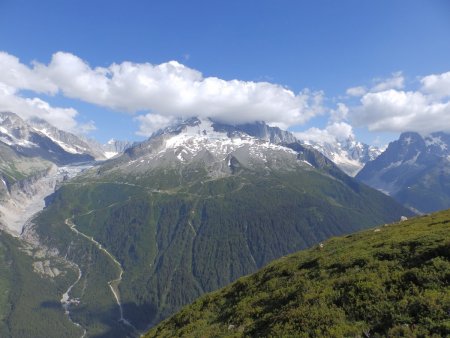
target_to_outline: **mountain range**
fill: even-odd
[[[450,135],[442,132],[424,136],[414,132],[401,133],[399,140],[390,143],[385,152],[372,161],[368,162],[355,178],[393,197],[399,202],[420,213],[425,213],[450,208]]]
[[[317,244],[331,237],[394,221],[414,213],[391,198],[347,175],[329,158],[311,146],[297,140],[291,133],[261,122],[238,125],[230,125],[207,119],[192,118],[178,121],[171,126],[157,131],[147,140],[134,144],[112,140],[105,145],[57,129],[40,120],[24,121],[12,113],[2,113],[0,117],[0,168],[4,183],[3,199],[0,206],[4,228],[19,239],[5,234],[0,245],[0,260],[16,262],[13,269],[0,278],[0,285],[8,285],[6,298],[0,298],[0,313],[6,324],[0,327],[1,335],[42,337],[75,336],[116,337],[137,336],[203,294],[220,288],[242,276],[256,271],[274,259]],[[371,149],[352,140],[334,150],[353,154],[359,162],[369,160]],[[42,293],[33,293],[33,284],[41,285]],[[25,329],[19,324],[25,321],[33,324]],[[48,330],[54,324],[55,332]]]
[[[350,135],[345,139],[340,140],[336,139],[332,141],[319,141],[306,138],[301,138],[302,143],[309,145],[323,154],[336,164],[342,170],[348,175],[353,177],[364,167],[367,162],[375,160],[383,151],[383,150],[375,146],[370,146],[364,143],[355,140],[354,136]]]
[[[6,112],[0,113],[0,141],[9,146],[16,152],[21,155],[28,157],[45,159],[59,165],[69,164],[70,163],[92,161],[96,159],[104,159],[103,154],[97,152],[93,149],[85,142],[73,134],[59,130],[41,119],[36,119],[25,121],[15,114]]]
[[[235,126],[192,118],[155,133],[148,140],[132,146],[121,155],[85,171],[60,187],[52,197],[48,206],[25,231],[25,236],[39,238],[40,243],[54,250],[78,267],[81,276],[70,295],[77,300],[77,305],[70,305],[70,318],[92,335],[117,332],[118,337],[131,327],[139,332],[167,317],[205,292],[212,291],[229,283],[241,276],[255,271],[274,259],[297,250],[309,247],[329,237],[396,220],[413,214],[385,195],[360,183],[347,175],[321,153],[296,141],[292,134],[260,123]],[[120,306],[108,288],[108,284],[115,286]],[[116,321],[122,316],[131,326],[125,327]]]
[[[5,229],[16,235],[21,233],[24,223],[35,213],[45,207],[44,198],[52,193],[61,182],[75,176],[78,172],[87,168],[95,161],[103,160],[116,155],[131,144],[126,142],[112,141],[103,146],[92,140],[56,128],[44,120],[36,118],[24,120],[14,113],[8,112],[0,112],[0,180],[0,228]]]

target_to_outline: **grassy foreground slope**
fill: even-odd
[[[325,336],[357,336],[362,337],[393,336],[450,337],[450,209],[439,213],[381,227],[338,238],[333,238],[313,248],[276,260],[255,274],[240,278],[234,283],[218,291],[207,294],[148,332],[144,337],[202,337],[287,336],[292,337]]]

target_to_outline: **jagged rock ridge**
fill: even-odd
[[[442,132],[433,133],[427,136],[422,136],[415,132],[406,132],[401,134],[399,139],[390,143],[387,149],[376,159],[367,163],[365,167],[359,172],[356,178],[375,188],[380,190],[392,196],[402,203],[419,212],[427,212],[441,210],[450,207],[450,135]]]
[[[366,163],[375,159],[382,153],[382,149],[375,146],[370,146],[364,143],[356,141],[353,136],[349,136],[346,140],[336,140],[333,142],[319,142],[306,139],[302,141],[319,151],[331,160],[343,170],[344,172],[353,177],[363,168]]]

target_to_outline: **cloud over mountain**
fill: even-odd
[[[1,81],[17,89],[23,89],[50,94],[61,93],[68,98],[74,98],[118,111],[133,113],[147,111],[147,115],[141,115],[136,119],[141,123],[140,134],[148,134],[163,121],[169,121],[173,118],[194,116],[211,117],[223,122],[232,123],[241,123],[261,120],[284,127],[302,123],[322,112],[322,92],[310,92],[306,89],[297,94],[286,88],[272,83],[235,80],[225,80],[215,77],[205,77],[198,71],[185,66],[176,61],[159,64],[123,62],[119,64],[114,63],[107,67],[92,68],[87,62],[75,55],[63,52],[56,52],[48,65],[35,62],[30,68],[13,56],[3,53],[0,62],[4,62],[10,73],[21,74],[10,81],[7,76],[0,77]]]
[[[84,61],[73,54],[59,52],[54,54],[48,66],[40,66],[44,74],[50,78],[66,96],[75,98],[119,111],[131,112],[146,111],[152,113],[137,118],[148,127],[165,119],[194,116],[213,117],[221,121],[231,123],[240,123],[261,120],[276,124],[287,126],[298,123],[302,123],[319,113],[321,109],[322,93],[312,93],[307,90],[297,94],[281,86],[272,83],[234,80],[227,81],[216,77],[205,77],[198,71],[185,66],[175,61],[159,64],[123,62],[119,64],[113,64],[106,68],[102,67],[92,68]]]
[[[352,126],[345,122],[334,122],[327,125],[324,129],[320,129],[315,127],[310,128],[303,132],[298,132],[294,133],[297,138],[301,140],[306,140],[311,141],[322,144],[327,143],[333,144],[338,141],[342,141],[354,136]]]
[[[41,65],[34,63],[32,68],[20,63],[19,59],[5,52],[0,52],[0,111],[11,111],[16,113],[26,119],[35,116],[42,118],[61,129],[67,130],[88,131],[96,128],[92,122],[80,125],[76,120],[78,112],[72,108],[54,107],[44,100],[38,97],[25,97],[20,94],[20,91],[27,90],[35,93],[54,94],[58,91],[58,87],[53,81],[49,79]]]
[[[33,117],[39,117],[46,120],[60,129],[67,130],[88,131],[96,128],[91,121],[88,125],[81,125],[75,120],[78,113],[75,109],[71,108],[53,107],[47,102],[37,97],[26,98],[19,95],[16,89],[1,82],[0,83],[0,111],[9,111],[17,113],[20,116],[25,119]]]
[[[366,127],[371,131],[400,132],[410,130],[425,133],[436,131],[450,131],[450,72],[425,76],[417,81],[418,89],[405,88],[405,79],[401,71],[392,73],[390,77],[374,79],[370,85],[349,88],[343,103],[339,103],[336,110],[324,108],[324,93],[320,91],[313,92],[305,89],[297,93],[283,86],[267,82],[228,80],[207,76],[176,61],[171,61],[159,64],[126,62],[112,64],[106,67],[91,67],[88,62],[73,54],[64,52],[55,53],[48,64],[33,62],[29,65],[24,64],[16,57],[5,52],[0,52],[0,110],[11,110],[25,118],[38,116],[63,129],[78,130],[95,128],[92,122],[81,126],[77,119],[79,115],[75,108],[53,107],[42,95],[59,95],[132,115],[139,125],[137,134],[146,136],[175,119],[193,116],[210,117],[222,122],[236,124],[263,120],[270,124],[285,128],[301,124],[327,111],[330,117],[329,126],[341,122],[358,127]],[[319,136],[319,130],[314,127],[310,132]],[[324,130],[323,137],[327,138],[331,130]],[[354,103],[359,97],[359,103]]]

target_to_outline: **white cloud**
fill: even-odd
[[[18,58],[5,52],[0,52],[0,111],[11,111],[26,119],[33,117],[38,117],[47,121],[60,129],[77,132],[86,132],[95,129],[93,121],[81,125],[77,123],[76,118],[78,112],[72,108],[53,107],[47,102],[38,97],[27,98],[20,95],[20,90],[28,90],[37,93],[43,93],[52,95],[58,93],[58,85],[50,78],[46,67],[35,62],[29,67],[21,63]]]
[[[24,119],[27,119],[33,117],[38,117],[47,121],[58,128],[65,130],[78,132],[80,130],[75,118],[79,114],[74,108],[67,108],[53,107],[48,103],[39,98],[25,98],[18,95],[15,88],[12,87],[0,82],[0,111],[9,111],[15,113]],[[90,125],[91,129],[93,126],[91,123]]]
[[[170,116],[165,116],[157,114],[148,114],[144,115],[139,115],[134,119],[140,122],[139,130],[136,135],[147,136],[152,134],[153,132],[163,128],[171,124],[174,120],[176,119]]]
[[[372,87],[370,91],[372,92],[376,92],[385,91],[391,89],[403,89],[404,87],[404,78],[402,74],[402,72],[395,72],[394,74],[393,72],[391,77],[386,79],[376,79],[374,80],[376,84]]]
[[[330,113],[330,122],[338,122],[346,120],[349,112],[349,108],[343,103],[338,103],[337,105],[337,109],[331,110]]]
[[[386,91],[374,93],[368,93],[361,98],[361,105],[353,109],[351,113],[351,121],[360,126],[367,126],[370,131],[389,131],[393,132],[414,131],[424,133],[428,133],[436,131],[450,131],[450,101],[438,101],[427,95],[419,91],[399,91],[391,89]]]
[[[39,97],[27,98],[21,96],[21,89],[53,95],[59,94],[118,111],[134,114],[139,126],[138,135],[147,135],[176,119],[194,116],[211,117],[222,122],[234,124],[263,120],[270,124],[285,128],[303,123],[324,112],[322,92],[312,92],[306,89],[297,94],[282,86],[267,82],[225,80],[215,77],[206,77],[198,71],[174,61],[159,64],[123,62],[105,67],[92,67],[85,61],[73,54],[61,52],[55,53],[48,64],[34,62],[31,66],[22,64],[17,58],[4,52],[0,52],[0,109],[14,111],[24,117],[35,115],[65,129],[89,130],[96,127],[91,123],[83,126],[76,122],[78,112],[74,109],[53,107]],[[420,79],[421,87],[417,90],[404,90],[405,80],[402,72],[396,72],[386,79],[374,80],[373,85],[365,87],[361,86],[347,89],[347,95],[360,97],[360,105],[351,107],[339,103],[337,109],[329,111],[330,117],[329,124],[323,132],[314,127],[308,132],[318,138],[341,137],[352,133],[348,121],[375,131],[391,131],[398,132],[408,130],[423,132],[442,130],[450,131],[450,94],[450,72],[426,76]]]
[[[69,98],[74,98],[114,110],[133,114],[144,112],[149,114],[136,118],[142,124],[139,134],[145,134],[165,120],[169,120],[174,117],[189,117],[193,116],[210,117],[222,122],[233,123],[242,123],[262,120],[286,128],[292,125],[303,123],[323,111],[322,105],[323,93],[304,90],[297,94],[286,88],[272,83],[234,80],[227,81],[216,77],[204,77],[199,71],[187,67],[175,61],[159,64],[123,62],[105,67],[92,68],[88,63],[75,55],[63,52],[58,52],[53,55],[49,64],[33,63],[32,68],[22,64],[17,58],[6,53],[0,53],[0,83],[13,87],[17,91],[26,89],[39,93],[55,94],[60,93]]]
[[[430,94],[439,98],[440,97],[442,98],[450,96],[450,71],[445,73],[428,75],[421,79],[422,86],[421,90],[426,93]]]
[[[327,143],[332,144],[342,141],[346,140],[350,137],[354,138],[353,127],[345,121],[349,112],[349,108],[343,103],[338,103],[336,109],[329,111],[329,117],[327,126],[323,129],[313,127],[303,132],[298,132],[294,133],[297,138],[304,141],[308,142],[308,141],[321,144]]]
[[[170,117],[188,117],[192,116],[211,117],[223,122],[232,123],[240,123],[263,120],[269,123],[285,127],[301,123],[322,112],[322,103],[323,93],[305,90],[297,94],[279,85],[263,82],[232,80],[228,81],[214,77],[205,77],[198,71],[187,67],[175,61],[154,65],[147,63],[140,64],[128,62],[113,64],[107,68],[101,67],[93,68],[80,58],[70,53],[59,52],[54,54],[49,65],[35,63],[32,69],[16,62],[15,66],[26,70],[37,76],[50,80],[50,84],[56,86],[66,97],[75,98],[114,110],[133,113],[145,111],[161,116]],[[139,122],[149,121],[149,116],[138,118]],[[141,134],[152,124],[148,124],[140,129]],[[52,87],[48,91],[55,92]]]
[[[74,132],[83,134],[87,134],[95,130],[97,130],[97,128],[94,121],[91,120],[85,123],[77,123],[76,130],[71,130]]]
[[[352,126],[345,122],[335,122],[328,125],[325,129],[321,129],[314,127],[307,130],[303,132],[294,133],[297,138],[304,141],[310,141],[315,142],[321,144],[328,143],[333,144],[338,141],[342,141],[347,139],[350,137],[354,138],[354,135]]]
[[[7,53],[0,51],[0,83],[19,90],[26,89],[41,93],[55,94],[58,88],[50,79],[40,72],[40,66],[36,65],[32,68],[27,67],[21,63],[18,58]]]
[[[367,89],[363,86],[358,86],[356,87],[352,87],[347,89],[346,92],[347,95],[354,96],[358,97],[364,95],[367,91]]]
[[[415,90],[404,90],[404,79],[401,72],[396,72],[389,80],[381,81],[368,92],[361,97],[359,105],[351,107],[348,116],[349,121],[356,126],[367,127],[369,131],[386,132],[395,132],[414,131],[426,134],[438,131],[450,131],[450,72],[429,75],[419,79],[421,86]]]
[[[345,122],[337,122],[327,126],[326,129],[330,135],[333,135],[336,139],[340,141],[348,139],[350,137],[354,137],[353,130],[352,126]]]
[[[385,91],[391,89],[400,89],[404,88],[404,78],[401,72],[395,72],[391,74],[391,77],[384,79],[380,79],[380,78],[372,80],[374,84],[369,90],[364,86],[359,86],[348,88],[345,93],[350,96],[357,97],[361,97],[370,92],[378,92]]]

